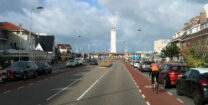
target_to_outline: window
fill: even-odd
[[[191,71],[190,69],[189,71],[185,72],[184,75],[186,77],[188,77]]]
[[[189,76],[189,78],[196,78],[201,74],[196,70],[192,70]]]

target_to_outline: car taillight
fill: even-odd
[[[203,86],[208,85],[208,82],[205,80],[200,80],[199,84],[200,82],[200,86],[201,84]]]
[[[170,75],[174,75],[177,74],[173,71],[170,71],[169,74]]]

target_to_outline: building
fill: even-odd
[[[38,43],[37,38],[38,40],[38,35],[25,29],[20,26],[18,26],[9,22],[0,22],[0,56],[8,62],[12,63],[11,62],[19,60],[44,60],[42,59],[49,61],[48,57],[49,58],[52,58],[52,54],[49,54],[50,50],[49,52],[48,48],[52,48],[54,41],[54,36],[51,38],[46,38],[42,40],[46,40],[45,42],[52,45],[50,47],[48,46],[44,47],[44,45],[40,45],[43,43]],[[52,41],[49,41],[50,40]],[[51,42],[53,43],[50,43]],[[54,48],[53,49],[54,51]]]
[[[70,53],[71,51],[71,45],[69,44],[56,44],[55,49],[56,47],[57,53],[62,53],[60,54],[66,53]]]
[[[112,27],[111,32],[111,53],[116,53],[117,52],[116,49],[116,28],[114,27]]]
[[[38,50],[43,51],[47,53],[47,59],[51,61],[51,60],[55,59],[55,39],[54,35],[42,35],[44,36],[40,35],[42,36],[38,36],[36,42],[37,40],[36,50]]]
[[[158,53],[161,53],[162,49],[171,41],[168,39],[162,39],[154,41],[154,51]]]

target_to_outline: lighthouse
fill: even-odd
[[[116,28],[114,27],[112,27],[111,32],[111,53],[116,53],[117,52],[116,49]]]

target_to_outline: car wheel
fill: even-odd
[[[194,92],[194,101],[195,105],[204,105],[204,103],[201,97],[199,92],[196,90]]]
[[[33,77],[34,75],[34,78],[37,78],[38,74],[35,70]]]
[[[176,91],[177,95],[182,96],[183,95],[181,91],[182,89],[181,90],[181,86],[178,82],[178,84],[176,84]]]
[[[163,86],[164,88],[168,88],[168,84],[166,78],[163,82]]]
[[[27,73],[24,73],[22,78],[24,79],[22,80],[27,80],[28,76],[27,78]]]

